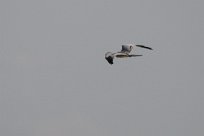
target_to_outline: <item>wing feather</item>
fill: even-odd
[[[149,47],[142,45],[135,45],[138,47],[145,48],[150,50],[154,50],[150,47]]]

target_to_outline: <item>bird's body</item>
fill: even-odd
[[[130,54],[130,53],[132,50],[134,46],[135,46],[148,49],[151,50],[152,50],[152,48],[142,45],[127,44],[126,45],[122,45],[122,47],[121,51],[120,51],[116,53],[108,52],[105,54],[105,59],[110,63],[108,64],[113,64],[113,60],[115,57],[118,58],[125,58],[132,57],[143,56],[141,55]]]

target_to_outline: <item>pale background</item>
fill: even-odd
[[[198,0],[77,0],[0,0],[0,136],[7,136],[204,136],[204,131],[204,49],[204,1]],[[142,57],[118,60],[111,67],[104,58],[104,54],[108,51],[119,51],[124,43],[137,43],[152,47],[153,51],[137,48],[132,52],[145,55]]]

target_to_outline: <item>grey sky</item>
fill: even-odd
[[[80,136],[122,136],[126,135],[153,136],[198,136],[204,135],[204,71],[203,51],[204,41],[204,2],[200,0],[116,0],[67,0],[17,0],[2,0],[0,4],[0,65],[0,135],[5,136]],[[152,47],[153,51],[142,49],[135,50],[136,53],[145,55],[143,57],[117,60],[113,66],[109,65],[104,58],[105,51],[117,51],[121,49],[121,44],[132,43],[142,44]]]

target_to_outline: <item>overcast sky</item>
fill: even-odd
[[[3,0],[0,3],[0,128],[0,135],[5,136],[127,136],[199,136],[204,135],[204,55],[204,2],[199,0],[77,0]],[[121,45],[127,43],[143,44],[152,47],[153,51],[137,48],[133,52],[144,56],[130,59],[114,59],[114,65],[109,65],[103,56],[108,50],[113,52],[121,50]]]

